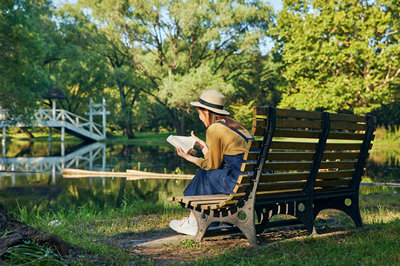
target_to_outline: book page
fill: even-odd
[[[181,136],[170,135],[166,140],[176,148],[180,147],[186,153],[191,149],[193,148],[196,141],[195,138],[191,137]]]

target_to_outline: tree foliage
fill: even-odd
[[[241,74],[249,65],[259,44],[265,36],[265,31],[270,21],[270,7],[259,0],[247,1],[238,0],[234,1],[158,0],[145,1],[137,0],[115,2],[111,0],[80,0],[81,7],[90,8],[92,17],[106,30],[112,32],[116,38],[125,42],[126,47],[130,47],[131,61],[137,70],[150,82],[151,86],[146,92],[151,95],[168,110],[171,120],[178,132],[184,132],[184,121],[182,116],[189,106],[189,102],[198,98],[202,89],[217,89],[226,94],[233,93],[232,79]]]
[[[10,115],[15,116],[29,113],[30,109],[37,106],[37,100],[40,96],[50,85],[47,65],[55,56],[54,38],[51,34],[55,32],[55,24],[52,18],[51,3],[47,0],[5,0],[0,2],[0,63],[0,102],[0,106],[5,109],[9,110]]]
[[[283,73],[288,85],[282,97],[281,107],[289,107],[308,110],[323,109],[335,111],[346,111],[358,113],[368,112],[394,101],[399,92],[400,78],[400,54],[399,35],[400,25],[399,14],[400,8],[396,1],[379,0],[373,1],[350,0],[346,1],[332,0],[328,1],[318,0],[285,0],[283,9],[279,14],[276,27],[272,31],[274,36],[285,67]]]

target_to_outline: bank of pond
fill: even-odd
[[[162,204],[166,202],[166,198],[171,195],[180,195],[191,180],[167,179],[152,179],[130,180],[123,177],[101,177],[65,178],[62,174],[63,168],[71,168],[112,172],[122,172],[131,169],[149,172],[172,174],[195,174],[197,166],[186,161],[178,156],[174,148],[167,144],[127,143],[119,143],[113,144],[96,142],[91,144],[71,142],[66,142],[63,148],[60,143],[36,142],[11,142],[1,147],[5,153],[0,159],[0,203],[11,209],[20,208],[34,209],[39,211],[47,209],[69,208],[79,206],[93,206],[118,208],[124,200],[142,200]],[[400,151],[383,146],[378,146],[371,151],[368,165],[362,182],[395,183],[400,183]]]

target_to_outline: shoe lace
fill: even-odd
[[[186,223],[189,223],[189,218],[188,217],[184,217],[184,218],[180,220],[179,225],[180,226],[181,226]]]

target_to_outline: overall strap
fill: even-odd
[[[223,121],[217,121],[217,123],[220,123],[226,126],[237,133],[238,134],[246,141],[247,144],[248,140],[254,140],[254,137],[253,136],[250,138],[247,137],[241,132],[237,129],[232,127],[230,127]]]

